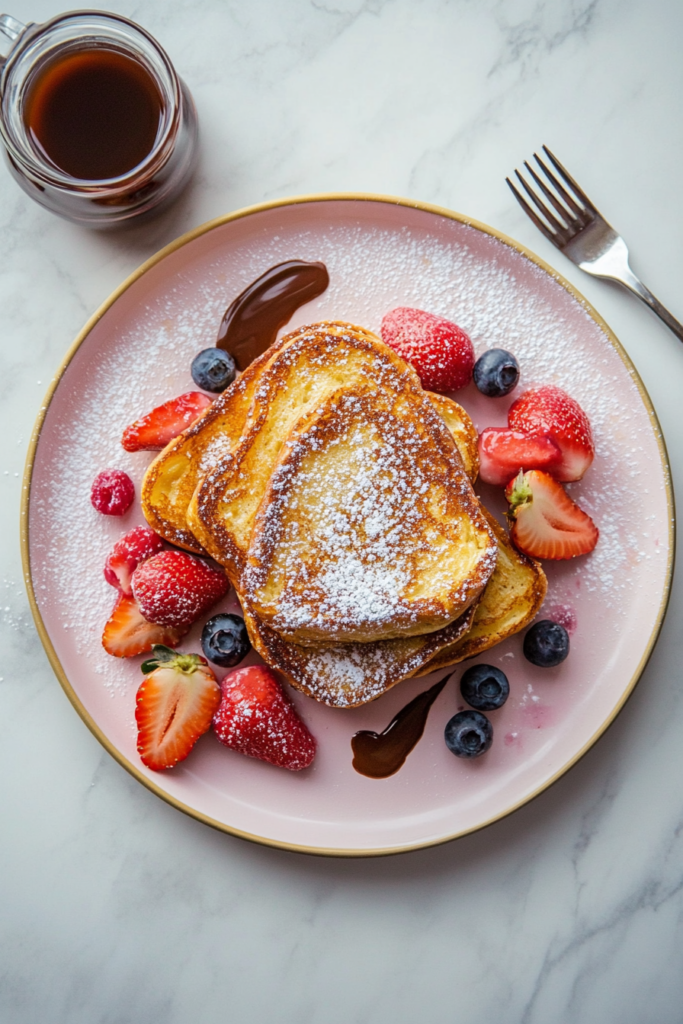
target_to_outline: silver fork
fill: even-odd
[[[510,179],[506,178],[507,183],[525,212],[548,240],[581,269],[590,274],[618,282],[647,304],[678,338],[683,342],[683,327],[633,272],[629,264],[629,253],[625,242],[602,216],[575,181],[548,148],[544,144],[543,149],[547,162],[534,153],[534,158],[546,181],[537,172],[527,160],[523,165],[542,195],[541,198],[518,170],[514,170],[519,182],[536,209],[531,206]]]

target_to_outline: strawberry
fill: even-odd
[[[384,316],[381,325],[381,339],[415,368],[425,389],[440,392],[454,391],[465,386],[471,381],[475,359],[474,350],[471,340],[463,330],[450,321],[425,311],[407,307],[399,307]]]
[[[241,753],[293,771],[304,769],[312,763],[316,750],[316,742],[297,714],[274,674],[269,668],[259,665],[235,669],[225,676],[221,684],[222,696],[220,705],[214,716],[213,725],[219,740],[225,745]]]
[[[142,670],[147,675],[137,692],[135,714],[138,730],[137,749],[144,764],[154,770],[163,770],[172,767],[187,757],[199,737],[209,730],[213,716],[220,703],[221,692],[214,675],[203,657],[195,654],[182,654],[162,645],[154,645],[154,658],[143,663]]]
[[[193,423],[206,409],[213,400],[199,392],[189,392],[164,403],[125,428],[121,442],[124,449],[130,452],[145,450],[161,450],[174,438]]]
[[[229,582],[222,569],[214,568],[205,561],[178,550],[165,550],[142,562],[134,571],[131,582],[133,594],[139,605],[142,615],[151,622],[163,625],[182,628],[190,625],[204,612],[228,592]]]
[[[560,560],[591,552],[597,544],[599,532],[592,519],[571,500],[561,485],[547,473],[537,470],[533,470],[519,475],[506,486],[505,496],[510,504],[509,518],[514,521],[509,535],[516,547],[523,553],[536,558]]]
[[[480,477],[484,483],[504,486],[522,469],[542,469],[552,474],[562,461],[562,454],[556,442],[546,434],[530,438],[524,433],[506,428],[486,428],[479,437]]]
[[[104,569],[104,574],[106,581],[128,596],[132,595],[131,578],[133,572],[139,563],[157,553],[163,549],[163,541],[159,536],[146,526],[137,526],[127,533],[116,542],[107,559]]]
[[[558,444],[562,453],[562,461],[559,467],[551,472],[556,479],[562,481],[580,480],[593,461],[595,452],[590,423],[585,413],[578,403],[559,387],[548,385],[524,392],[511,406],[508,415],[508,424],[514,431],[521,431],[531,436],[550,435]]]
[[[117,657],[131,657],[151,651],[155,644],[176,644],[189,628],[172,628],[151,623],[142,616],[137,603],[133,597],[121,594],[108,621],[105,626],[101,642],[108,654]]]

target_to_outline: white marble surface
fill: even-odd
[[[532,804],[482,833],[430,851],[375,861],[325,860],[260,848],[212,831],[156,799],[116,765],[77,718],[52,673],[34,631],[21,579],[18,539],[20,480],[28,439],[48,380],[85,319],[136,265],[182,231],[233,208],[288,194],[336,190],[393,193],[449,205],[507,232],[538,252],[581,289],[619,335],[644,378],[664,428],[677,488],[683,473],[680,396],[683,385],[683,348],[650,313],[614,286],[585,277],[545,243],[508,194],[503,177],[544,141],[561,156],[631,245],[636,269],[676,315],[683,318],[680,191],[683,10],[678,0],[258,0],[169,0],[164,5],[144,0],[112,6],[147,26],[165,45],[196,98],[203,133],[201,165],[195,183],[173,210],[151,225],[102,236],[68,225],[33,205],[3,171],[0,177],[0,329],[2,615],[0,689],[0,930],[0,1022],[10,1024],[184,1024],[186,1020],[382,1024],[440,1020],[516,1024],[680,1024],[683,1020],[683,788],[682,587],[678,574],[660,642],[632,700],[607,734],[576,768]],[[43,19],[56,11],[46,0],[20,1],[11,12],[23,21]]]

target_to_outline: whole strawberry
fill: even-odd
[[[212,672],[203,657],[193,654],[182,654],[162,645],[155,645],[153,658],[142,664],[142,671],[147,675],[137,693],[135,714],[138,730],[138,752],[144,764],[155,771],[171,768],[188,755],[200,736],[209,730],[213,716],[220,702],[220,689]]]
[[[222,698],[213,720],[214,729],[220,741],[225,745],[241,753],[293,771],[303,770],[313,762],[317,743],[297,714],[272,671],[261,665],[235,669],[226,675],[221,683]]]
[[[508,415],[510,429],[522,432],[532,437],[548,434],[556,443],[563,454],[561,464],[550,471],[557,480],[567,482],[581,479],[593,461],[595,450],[590,423],[587,416],[579,404],[561,388],[549,384],[523,393],[511,406]]]
[[[221,569],[214,568],[203,560],[177,550],[165,550],[142,562],[134,571],[131,582],[132,591],[143,616],[151,622],[174,627],[188,626],[226,594],[229,588],[229,581]]]
[[[117,541],[111,551],[105,564],[104,570],[105,580],[124,594],[132,595],[131,580],[134,570],[140,563],[163,549],[163,540],[147,526],[139,526],[132,529]]]
[[[475,361],[474,348],[468,335],[454,323],[443,318],[421,310],[408,307],[399,307],[384,316],[381,326],[381,336],[383,341],[413,366],[420,378],[422,385],[425,389],[440,392],[448,392],[462,388],[470,382]]]

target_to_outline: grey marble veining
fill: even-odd
[[[142,0],[111,5],[149,28],[162,41],[196,98],[202,131],[202,157],[195,182],[176,206],[152,224],[101,236],[62,222],[33,205],[4,172],[0,175],[0,392],[2,423],[0,735],[0,1022],[8,1024],[183,1024],[189,1020],[317,1024],[411,1024],[416,1020],[520,1024],[681,1024],[683,1020],[683,807],[682,588],[678,574],[661,639],[634,695],[609,732],[572,771],[530,805],[483,832],[437,849],[374,862],[325,860],[260,848],[214,832],[162,803],[119,768],[84,727],[56,683],[33,628],[21,578],[17,512],[27,443],[48,382],[85,319],[140,262],[184,230],[238,206],[290,194],[335,190],[392,193],[442,203],[496,226],[534,249],[583,291],[617,333],[642,374],[663,425],[677,487],[683,470],[680,412],[683,348],[652,315],[616,287],[588,278],[554,251],[523,216],[503,184],[506,175],[544,141],[559,154],[631,247],[637,272],[678,317],[683,317],[680,194],[683,8],[677,0],[292,0],[169,0],[164,5]],[[42,20],[56,11],[46,0],[20,1],[11,12],[22,20]]]

